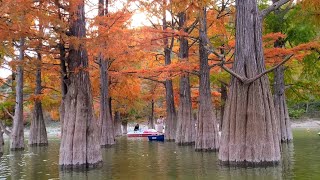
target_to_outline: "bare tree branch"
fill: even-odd
[[[10,137],[11,137],[11,131],[7,130],[5,126],[3,124],[1,120],[0,123],[0,131],[2,129],[5,134]]]
[[[238,79],[244,84],[248,84],[252,83],[266,74],[272,71],[282,65],[290,59],[293,55],[293,54],[286,56],[282,62],[275,66],[259,74],[252,78],[247,78],[243,77],[240,75],[236,73],[230,69],[226,67],[223,64],[220,66],[230,74],[237,78]]]
[[[3,107],[3,108],[8,115],[13,119],[14,119],[14,116],[9,112],[7,108]]]
[[[293,1],[291,0],[279,0],[279,1],[273,4],[267,8],[261,11],[260,14],[260,18],[262,19],[271,12],[279,8],[283,5],[290,1]]]

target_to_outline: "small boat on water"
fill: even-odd
[[[146,129],[148,130],[140,131],[134,131],[127,133],[127,137],[146,137],[151,135],[155,135],[159,134],[156,130],[152,129]]]
[[[320,132],[318,133],[317,133],[320,137]]]
[[[156,135],[149,135],[148,137],[149,141],[164,141],[164,134],[160,134]]]

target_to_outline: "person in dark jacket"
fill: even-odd
[[[134,128],[134,131],[139,131],[139,124],[136,124]]]

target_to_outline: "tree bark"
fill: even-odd
[[[219,140],[218,133],[216,115],[215,117],[212,101],[210,85],[210,69],[208,63],[208,53],[205,47],[206,45],[207,30],[206,15],[206,9],[204,6],[199,22],[200,22],[199,41],[200,68],[199,102],[199,108],[197,125],[197,129],[195,145],[195,149],[199,151],[215,151],[219,149]]]
[[[115,136],[120,136],[122,135],[121,124],[121,120],[120,113],[121,112],[115,111],[114,121],[115,127]]]
[[[65,111],[64,106],[65,108],[64,102],[68,89],[67,83],[68,79],[67,71],[66,60],[66,53],[64,45],[65,44],[60,42],[59,47],[60,45],[60,67],[61,73],[60,71],[61,89],[61,95],[62,97],[60,106],[59,110],[60,114],[59,113],[60,117],[61,131],[61,137],[63,133],[63,122],[65,114]]]
[[[279,135],[281,142],[289,142],[293,140],[293,138],[290,120],[287,106],[286,101],[285,93],[284,72],[285,68],[283,65],[274,70],[274,101],[276,113],[279,120]]]
[[[102,160],[100,145],[100,141],[98,128],[98,124],[94,117],[91,89],[91,85],[89,77],[89,72],[87,71],[88,65],[88,59],[87,52],[83,43],[85,42],[81,42],[78,46],[71,44],[68,59],[68,70],[70,73],[69,79],[70,83],[68,89],[64,102],[65,115],[63,121],[63,131],[60,148],[59,165],[64,169],[82,169],[99,165]],[[82,0],[75,4],[70,4],[72,10],[70,21],[70,32],[72,36],[77,37],[80,42],[86,36],[85,19],[84,4],[84,0]]]
[[[33,119],[31,122],[30,132],[29,139],[29,145],[40,146],[44,146],[48,145],[47,133],[43,115],[42,105],[41,101],[42,100],[36,99],[34,103]],[[41,81],[41,54],[38,53],[38,62],[36,72],[36,84],[35,95],[38,96],[41,94],[41,88],[42,90]]]
[[[250,165],[274,165],[278,163],[281,157],[280,152],[280,146],[278,134],[278,120],[276,115],[272,96],[270,90],[269,80],[266,74],[259,79],[251,83],[242,83],[236,77],[232,77],[229,93],[227,99],[223,122],[222,135],[219,153],[219,159],[223,164],[252,166]],[[252,78],[265,71],[265,67],[262,42],[262,21],[259,16],[259,12],[256,0],[236,0],[237,13],[236,16],[236,36],[235,59],[233,69],[235,72],[243,77]]]
[[[13,126],[11,136],[11,140],[10,149],[13,150],[23,150],[24,148],[24,135],[23,114],[23,75],[24,73],[22,64],[18,65],[17,67],[16,84],[16,97],[15,110],[13,122]],[[25,39],[21,37],[19,47],[19,56],[18,60],[22,63],[23,62],[24,56],[24,51]]]
[[[174,97],[172,81],[171,79],[167,79],[165,82],[166,96],[166,113],[167,115],[165,125],[165,137],[167,141],[173,141],[175,140],[176,132],[177,120],[176,111],[174,103]],[[165,35],[164,40],[164,47],[165,65],[170,65],[171,63],[171,49],[169,46],[168,39],[167,35]],[[166,32],[167,28],[166,12],[164,8],[163,17],[163,30]],[[164,0],[164,6],[166,6],[166,0]]]
[[[151,129],[155,129],[154,116],[154,101],[152,98],[151,105],[151,115],[149,117],[148,124],[148,128]]]
[[[101,133],[101,145],[102,147],[106,147],[111,146],[115,144],[115,140],[114,125],[111,114],[109,104],[109,97],[108,85],[109,81],[108,70],[108,62],[104,59],[101,56],[100,61],[100,113]]]
[[[122,121],[122,124],[123,134],[127,134],[127,121],[125,120],[126,121]]]
[[[178,114],[178,118],[175,142],[181,145],[185,145],[194,144],[194,139],[196,138],[192,137],[196,135],[192,133],[192,128],[194,128],[193,124],[192,113],[192,106],[191,97],[190,84],[189,75],[187,72],[180,77],[180,83],[179,85],[180,89],[180,93],[179,94],[180,96]],[[188,41],[185,37],[181,36],[180,37],[180,48],[179,57],[181,61],[187,61],[188,55]],[[180,12],[178,16],[179,16],[179,27],[185,31],[183,32],[187,32],[186,28],[185,27],[186,19],[186,15],[184,12]]]
[[[107,59],[100,54],[99,56],[100,76],[100,112],[101,134],[101,146],[103,147],[107,147],[111,146],[115,144],[115,136],[114,123],[112,119],[111,109],[109,101],[109,89],[108,91],[109,81],[108,68],[109,64]],[[99,16],[103,16],[107,15],[108,11],[108,0],[104,1],[105,0],[99,0]]]
[[[283,142],[289,142],[293,140],[293,138],[290,120],[287,106],[286,101],[285,93],[285,89],[284,74],[285,68],[282,64],[281,66],[274,70],[274,100],[276,113],[279,120],[279,133],[280,141]],[[281,38],[280,38],[275,41],[274,46],[274,47],[279,48],[284,48],[285,46],[285,40]],[[284,19],[286,14],[281,11],[281,9],[278,9],[274,12],[276,16],[281,17],[281,19]],[[273,4],[277,3],[280,0],[272,0]]]
[[[221,102],[220,109],[221,107],[220,112],[220,123],[219,127],[220,131],[221,131],[223,123],[223,120],[225,107],[227,96],[227,88],[225,84],[223,83],[221,83]]]
[[[48,145],[47,133],[43,115],[42,103],[40,99],[36,98],[35,102],[34,103],[33,118],[31,122],[30,132],[29,137],[29,145],[40,146],[44,146]],[[37,52],[37,56],[36,75],[36,86],[34,95],[37,96],[41,95],[42,86],[41,75],[41,69],[42,57],[40,53],[41,52]],[[43,29],[41,24],[39,22],[39,29],[41,35],[43,30]],[[42,42],[43,41],[39,40],[39,50],[42,46]]]
[[[3,152],[4,140],[3,136],[4,132],[3,133],[1,126],[0,129],[0,158],[3,154]]]

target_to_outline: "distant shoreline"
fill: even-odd
[[[291,125],[292,129],[306,129],[319,130],[320,132],[320,119],[311,119],[307,118],[309,119],[299,119],[293,120],[291,121]],[[47,131],[48,137],[59,137],[60,135],[60,126],[58,122],[52,123],[54,124],[48,123],[51,124],[47,126]],[[28,137],[29,133],[29,128],[25,128],[24,133],[25,131],[25,137]],[[133,127],[129,126],[128,124],[128,132],[130,128],[131,127],[133,130]],[[4,133],[4,139],[8,138]],[[147,128],[146,125],[141,125],[146,127],[143,128],[145,129]]]

